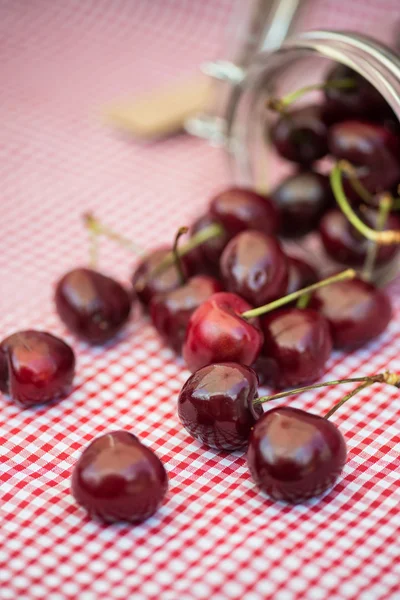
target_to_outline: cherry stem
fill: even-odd
[[[88,212],[83,215],[84,224],[92,235],[93,236],[98,236],[103,235],[129,250],[137,255],[142,254],[143,250],[140,248],[129,239],[124,237],[113,230],[109,227],[100,222],[92,213]]]
[[[375,242],[369,242],[369,244],[366,258],[362,273],[362,277],[368,281],[372,280],[378,252],[379,248],[379,243]],[[379,211],[376,230],[379,232],[383,230],[385,226],[393,204],[392,198],[390,194],[385,193],[382,196],[379,203]]]
[[[351,186],[361,199],[367,204],[373,204],[373,196],[365,187],[361,182],[358,177],[355,168],[347,161],[342,160],[341,163],[343,171],[345,172],[347,176]]]
[[[339,80],[335,80],[325,83],[320,83],[306,86],[286,95],[281,98],[271,98],[267,103],[267,107],[271,110],[281,113],[284,113],[287,107],[309,92],[328,89],[346,89],[354,87],[355,83],[354,79],[348,78],[344,78]]]
[[[323,416],[327,419],[328,419],[345,403],[359,392],[368,387],[374,383],[373,381],[366,381],[347,394],[336,404]]]
[[[348,220],[362,235],[368,239],[385,245],[400,244],[400,231],[391,230],[377,231],[371,228],[364,223],[353,210],[346,196],[343,188],[342,177],[343,172],[346,172],[347,163],[343,164],[340,160],[332,169],[330,175],[330,183],[337,202],[340,208]]]
[[[301,295],[297,302],[295,306],[299,309],[303,309],[307,308],[311,298],[311,294],[309,293],[308,293]]]
[[[293,301],[301,297],[331,284],[355,278],[357,272],[353,269],[347,269],[347,270],[299,290],[285,296],[265,305],[257,308],[246,311],[240,315],[244,318],[248,319],[261,316]]]
[[[179,241],[182,235],[186,234],[188,231],[188,227],[184,226],[184,227],[179,228],[175,237],[172,251],[174,255],[175,262],[176,268],[179,274],[181,285],[184,285],[186,281],[186,278],[182,263],[182,258],[178,251],[178,247]]]
[[[385,383],[400,388],[400,374],[398,374],[387,371],[385,372],[370,376],[366,376],[336,380],[326,382],[322,382],[307,386],[291,390],[287,390],[279,393],[258,398],[253,402],[256,404],[260,404],[269,402],[273,400],[277,400],[292,395],[298,395],[301,393],[324,387],[334,386],[339,384],[354,383],[364,383],[368,382],[369,384],[378,383]]]

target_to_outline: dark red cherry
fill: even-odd
[[[113,279],[91,269],[83,268],[78,268],[66,274],[56,285],[55,301],[58,314],[68,329],[87,342],[94,344],[101,344],[113,338],[127,322],[130,314],[132,300],[130,295],[121,284]]]
[[[387,104],[383,97],[367,80],[347,66],[340,64],[336,64],[331,68],[325,81],[328,85],[334,81],[340,81],[346,79],[353,79],[354,85],[350,87],[331,87],[327,86],[324,92],[326,100],[326,105],[333,122],[333,117],[336,122],[346,120],[350,118],[360,118],[368,116],[374,118],[378,112],[386,110]]]
[[[286,294],[292,293],[317,282],[319,279],[317,271],[307,262],[297,257],[287,255],[289,279]]]
[[[352,350],[364,345],[378,336],[385,330],[392,318],[392,308],[389,298],[384,290],[376,288],[373,284],[364,281],[356,277],[355,279],[331,284],[314,292],[309,305],[322,313],[329,323],[335,348]]]
[[[245,300],[234,294],[222,292],[213,295],[196,310],[192,315],[189,322],[183,347],[183,356],[189,370],[194,372],[209,364],[225,362],[234,362],[250,366],[256,359],[261,349],[262,343],[262,335],[258,325],[258,319],[247,320],[241,317],[242,313],[252,308]]]
[[[320,105],[310,105],[298,109],[294,109],[287,113],[280,116],[271,128],[270,135],[273,144],[277,151],[283,158],[296,163],[304,165],[309,165],[315,161],[325,156],[328,152],[328,128],[324,121],[323,111]]]
[[[190,274],[207,274],[219,278],[219,260],[223,250],[230,238],[226,231],[220,235],[209,239],[187,254],[183,259],[188,267]],[[217,223],[216,219],[209,214],[205,214],[197,219],[192,225],[190,229],[190,234],[193,235]]]
[[[98,518],[108,523],[123,521],[139,523],[153,515],[163,500],[168,488],[168,477],[162,462],[152,450],[140,442],[137,437],[125,431],[113,431],[97,438],[89,444],[80,456],[73,470],[71,491],[78,504],[85,508],[91,517]]]
[[[378,124],[354,120],[334,124],[329,131],[329,149],[334,158],[347,160],[354,166],[359,167],[358,176],[362,184],[372,193],[389,189],[400,179],[400,139],[389,130]]]
[[[353,266],[359,266],[363,265],[367,255],[370,242],[352,227],[343,213],[339,210],[331,210],[322,219],[319,226],[319,231],[322,243],[327,254],[337,262]],[[398,246],[394,245],[381,245],[377,253],[376,260],[377,265],[384,264],[393,259],[398,250]],[[374,229],[377,227],[378,215],[376,211],[372,209],[367,209],[359,215],[365,223]],[[400,229],[400,219],[394,215],[389,215],[386,222],[384,229]]]
[[[75,357],[72,349],[61,339],[42,331],[27,330],[16,333],[3,340],[0,345],[0,391],[9,395],[15,403],[24,408],[28,408],[40,404],[46,403],[65,396],[70,392],[75,371]]]
[[[212,448],[227,450],[238,450],[247,447],[250,432],[256,421],[263,412],[261,404],[254,405],[253,402],[257,395],[257,377],[253,370],[248,367],[233,363],[221,363],[207,366],[194,373],[184,385],[178,398],[178,415],[182,424],[189,434],[197,440]]]
[[[281,224],[281,232],[282,236],[296,237],[305,235],[314,229],[318,224],[322,216],[330,206],[334,205],[334,199],[328,177],[324,175],[311,171],[302,171],[284,179],[276,189],[271,193],[271,198],[280,209],[282,217]]]
[[[172,248],[164,246],[153,250],[141,259],[132,276],[132,283],[137,297],[144,307],[148,306],[152,297],[157,294],[169,292],[181,286],[181,277],[175,264],[157,273],[157,268],[170,252]],[[184,259],[182,260],[185,277],[189,276],[189,271]]]
[[[249,230],[239,234],[228,243],[221,257],[220,266],[222,276],[226,289],[241,296],[249,302],[257,306],[267,303],[285,294],[288,282],[288,269],[286,257],[277,238],[253,230]]]
[[[259,489],[275,500],[293,503],[299,503],[324,493],[334,485],[341,473],[346,461],[347,452],[345,440],[337,427],[327,419],[298,409],[282,406],[267,411],[257,422],[252,432],[247,453],[247,462],[252,478]]]
[[[164,339],[177,353],[181,352],[182,346],[185,336],[188,323],[191,316],[198,307],[212,295],[223,290],[222,285],[214,278],[204,275],[199,275],[191,278],[182,286],[170,292],[158,295],[153,297],[150,304],[150,313],[153,324],[157,330]]]
[[[261,326],[264,336],[262,355],[266,360],[263,366],[265,370],[261,378],[278,388],[294,387],[314,382],[322,376],[325,370],[326,363],[330,356],[332,349],[332,342],[329,325],[324,316],[312,309],[299,309],[294,307],[281,309],[273,312],[261,318]]]
[[[278,209],[270,199],[246,188],[232,187],[218,194],[211,200],[209,212],[212,217],[223,225],[230,238],[241,232],[249,229],[261,231],[266,234],[273,234],[278,232],[280,222],[280,218]]]

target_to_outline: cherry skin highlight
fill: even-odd
[[[323,315],[312,309],[284,308],[273,312],[261,318],[261,326],[264,337],[264,342],[262,353],[264,363],[260,365],[265,370],[259,378],[279,388],[294,387],[311,383],[320,378],[325,370],[326,363],[332,351],[332,341],[328,322]]]
[[[263,412],[261,404],[254,405],[253,402],[257,395],[257,377],[253,370],[246,366],[233,363],[223,363],[206,366],[194,373],[184,385],[178,398],[178,415],[181,422],[184,427],[192,437],[209,447],[221,450],[239,450],[247,446],[251,430],[257,420]]]
[[[389,189],[400,180],[400,139],[389,130],[380,125],[368,122],[353,120],[334,124],[329,131],[329,149],[334,158],[348,160],[354,167],[360,167],[358,174],[359,179],[369,192],[374,193]]]
[[[59,316],[68,329],[82,339],[91,344],[102,344],[113,338],[127,322],[130,314],[132,300],[130,295],[123,286],[113,279],[91,269],[85,268],[78,268],[66,274],[58,283],[56,287],[55,298],[56,308]]]
[[[121,521],[140,523],[153,515],[162,502],[168,488],[168,477],[162,462],[152,450],[140,442],[137,437],[125,431],[113,431],[97,438],[89,444],[82,453],[73,470],[71,489],[74,497],[78,504],[85,508],[91,517],[110,523]]]
[[[253,308],[247,302],[237,295],[225,292],[221,292],[213,295],[196,310],[190,318],[183,347],[183,357],[189,370],[194,372],[205,366],[215,363],[233,362],[249,366],[255,361],[260,352],[262,344],[262,334],[259,328],[257,319],[251,319],[247,320],[241,317],[242,313]]]
[[[300,503],[322,494],[332,487],[340,475],[345,464],[347,453],[345,440],[337,427],[327,419],[298,409],[282,406],[267,411],[257,422],[252,432],[247,453],[247,463],[253,480],[260,490],[266,493],[271,499],[291,503]]]
[[[363,346],[377,337],[384,332],[391,320],[393,314],[390,300],[386,293],[372,284],[356,278],[351,280],[334,283],[313,293],[309,306],[321,312],[329,323],[334,346],[339,349],[353,350]]]
[[[328,208],[334,204],[334,199],[328,177],[324,175],[311,171],[300,171],[300,172],[290,176],[283,180],[280,184],[271,194],[271,198],[280,209],[282,217],[281,235],[289,237],[297,237],[305,235],[314,229],[318,224],[321,218]]]
[[[322,107],[315,105],[310,105],[298,109],[294,109],[287,113],[279,117],[272,127],[270,133],[271,139],[274,146],[277,151],[281,156],[289,161],[304,165],[309,165],[325,156],[328,152],[328,128],[324,120],[323,111]]]
[[[59,338],[45,332],[32,330],[26,330],[14,334],[3,340],[0,344],[0,391],[9,395],[16,404],[23,408],[28,408],[67,396],[71,390],[75,369],[75,356],[69,345]]]
[[[164,339],[177,353],[181,352],[189,320],[195,310],[212,295],[223,290],[222,285],[214,278],[204,275],[198,275],[189,279],[186,284],[174,290],[164,294],[160,294],[152,298],[150,305],[150,314],[153,325]]]
[[[319,232],[323,246],[327,254],[337,262],[352,266],[362,266],[366,258],[370,242],[356,230],[351,226],[346,217],[340,210],[333,210],[326,213],[322,219],[319,226]],[[380,245],[376,256],[375,265],[382,265],[391,261],[395,256],[398,251],[398,246],[394,245]],[[372,209],[367,209],[361,216],[362,220],[371,227],[376,229],[378,219],[378,215],[376,211]],[[384,230],[390,229],[393,230],[400,229],[400,219],[394,215],[389,215],[385,225]]]
[[[227,290],[237,294],[254,305],[262,305],[285,294],[288,282],[288,271],[287,260],[278,240],[274,236],[269,236],[257,231],[249,230],[239,234],[228,243],[221,257],[220,265],[223,281]]]

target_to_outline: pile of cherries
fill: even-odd
[[[383,216],[381,197],[389,197],[394,210],[400,177],[400,127],[386,102],[366,80],[343,65],[334,66],[323,85],[324,103],[292,109],[287,97],[269,104],[278,114],[268,134],[278,154],[295,165],[294,171],[267,197],[252,190],[234,186],[213,197],[205,214],[192,223],[187,242],[180,244],[181,230],[172,246],[161,246],[141,256],[132,278],[132,291],[93,268],[76,268],[65,275],[56,285],[55,303],[58,316],[73,334],[90,344],[103,344],[115,337],[128,321],[133,303],[140,304],[165,342],[178,354],[182,354],[191,375],[178,397],[178,415],[186,431],[207,446],[226,451],[246,449],[249,469],[255,483],[273,499],[297,503],[327,491],[336,481],[346,460],[346,446],[341,432],[326,418],[284,406],[263,412],[262,403],[277,397],[258,398],[258,384],[284,389],[311,384],[321,377],[333,348],[349,351],[361,347],[383,333],[393,316],[389,296],[371,281],[374,266],[392,262],[400,245],[371,243],[355,225],[360,219],[369,231],[400,231],[400,220],[394,211]],[[73,472],[72,491],[77,501],[92,515],[109,522],[119,520],[139,522],[152,515],[164,498],[169,483],[160,459],[131,433],[118,430],[99,437],[84,450]],[[27,330],[9,336],[0,343],[0,389],[24,409],[60,398],[70,393],[75,369],[74,352],[65,342],[45,332]],[[327,254],[341,264],[356,268],[369,263],[370,272],[359,275],[350,268],[321,282],[315,267],[285,251],[284,241],[317,231]],[[343,164],[341,190],[354,221],[336,207],[330,179],[317,165],[328,156],[336,164]],[[91,232],[125,241],[90,216],[85,219]],[[360,389],[377,381],[399,385],[396,376],[383,374],[362,379]]]

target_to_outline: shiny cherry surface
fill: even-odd
[[[267,359],[263,366],[264,370],[263,379],[279,388],[302,386],[315,381],[324,373],[326,363],[332,351],[332,342],[329,325],[324,316],[312,309],[284,308],[261,317],[261,326],[264,337],[262,356]]]
[[[400,139],[388,129],[378,124],[354,120],[334,124],[329,131],[329,149],[334,158],[347,160],[354,166],[359,167],[358,176],[363,185],[372,193],[389,189],[400,180]]]
[[[390,300],[384,290],[378,288],[372,284],[358,278],[351,280],[334,283],[313,293],[309,306],[321,312],[329,323],[335,348],[351,350],[361,347],[374,339],[385,331],[392,317],[392,309]]]
[[[352,266],[359,266],[363,265],[367,255],[370,242],[352,227],[343,213],[339,210],[331,210],[322,219],[319,226],[319,232],[323,246],[327,254],[337,262]],[[376,265],[384,264],[392,260],[398,251],[398,246],[394,245],[380,245],[376,257]],[[375,229],[377,226],[378,217],[376,211],[369,209],[366,212],[359,215],[366,224]],[[384,229],[400,229],[400,219],[394,215],[389,215],[386,222]]]
[[[185,336],[188,323],[191,316],[198,307],[212,295],[223,290],[222,286],[219,281],[211,277],[204,275],[199,275],[191,278],[182,286],[170,292],[158,295],[153,297],[150,304],[150,314],[153,325],[164,339],[177,353],[181,352],[182,346]]]
[[[148,306],[152,297],[157,294],[171,291],[179,287],[181,283],[179,272],[174,264],[161,272],[157,272],[157,268],[171,251],[171,247],[161,247],[153,250],[141,259],[132,276],[132,283],[137,297],[144,307]],[[189,273],[183,259],[183,265],[185,272],[188,277]]]
[[[246,188],[233,187],[223,191],[214,197],[210,204],[209,212],[217,221],[221,223],[231,238],[240,232],[250,229],[257,230],[267,234],[273,234],[278,232],[280,220],[278,209],[270,199]]]
[[[0,343],[0,391],[9,395],[15,403],[24,408],[46,403],[65,396],[70,392],[75,371],[75,358],[72,348],[62,340],[46,332],[31,330],[14,333]]]
[[[341,473],[346,461],[347,452],[345,440],[337,427],[327,419],[295,408],[281,406],[268,411],[257,421],[252,432],[247,453],[247,463],[252,477],[256,485],[274,500],[292,503],[299,503],[324,493],[334,485]]]
[[[248,367],[233,363],[221,363],[207,366],[194,373],[184,385],[178,398],[178,415],[181,422],[184,427],[192,437],[210,447],[222,450],[238,450],[247,446],[251,430],[257,420],[263,412],[261,404],[252,404],[257,395],[257,377],[253,370]]]
[[[91,269],[85,268],[78,268],[66,274],[56,285],[55,300],[57,311],[61,319],[68,329],[84,340],[92,344],[101,344],[113,338],[127,322],[130,314],[132,300],[130,295],[121,284],[111,278]]]
[[[219,260],[223,250],[230,238],[225,230],[221,235],[209,239],[190,252],[183,258],[190,274],[208,274],[217,278],[219,277]],[[219,222],[213,216],[208,213],[197,218],[190,228],[190,235],[193,235]]]
[[[262,343],[262,334],[259,328],[257,319],[245,320],[240,314],[252,308],[247,302],[237,295],[225,292],[221,292],[213,295],[196,310],[190,318],[183,347],[183,356],[188,369],[194,372],[205,366],[215,363],[228,362],[233,362],[250,366],[256,359],[261,349]]]
[[[289,294],[304,288],[318,281],[318,274],[314,267],[304,260],[297,257],[287,255],[288,267],[288,282],[286,294]]]
[[[302,236],[313,230],[318,224],[322,216],[331,205],[335,204],[328,177],[324,175],[311,171],[302,171],[284,179],[276,189],[271,193],[271,198],[279,208],[281,212],[282,218],[281,234],[284,236],[295,237]]]
[[[249,302],[256,306],[260,306],[285,294],[288,282],[288,271],[287,260],[279,242],[276,238],[253,230],[249,230],[239,234],[228,243],[221,257],[220,266],[223,281],[227,290],[239,295]]]
[[[321,107],[317,105],[310,105],[298,109],[294,109],[287,113],[279,117],[272,127],[270,133],[272,142],[278,153],[284,158],[290,161],[304,165],[308,165],[325,156],[328,151],[328,129],[324,120],[323,111]]]
[[[78,504],[85,508],[91,517],[97,518],[109,523],[120,521],[139,523],[153,515],[163,500],[168,488],[168,477],[162,462],[151,449],[140,443],[137,437],[125,431],[113,431],[97,438],[86,447],[75,465],[72,476],[72,493]]]

